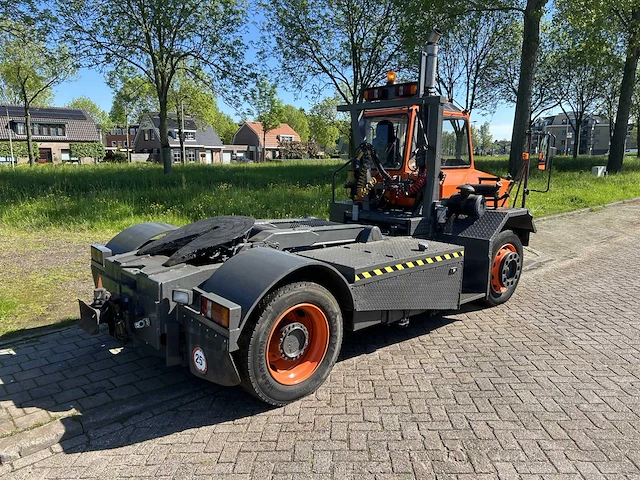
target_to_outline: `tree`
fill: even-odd
[[[242,67],[242,42],[239,34],[244,12],[242,0],[165,0],[161,2],[149,2],[145,0],[128,0],[124,2],[113,2],[109,0],[56,0],[56,6],[63,18],[78,53],[97,65],[118,69],[126,65],[145,78],[154,86],[158,101],[160,122],[159,126],[164,172],[170,174],[172,163],[168,134],[169,96],[176,74],[195,65],[200,69],[210,71],[210,82],[218,84],[228,82],[232,74],[239,79],[244,75],[236,75]]]
[[[617,104],[616,115],[607,167],[608,173],[617,173],[622,171],[626,140],[633,96],[635,87],[638,64],[640,57],[640,5],[637,1],[629,0],[567,0],[558,1],[558,8],[566,12],[569,22],[577,28],[590,32],[602,31],[617,40],[624,60]]]
[[[112,121],[119,125],[123,125],[129,121],[138,122],[143,115],[151,112],[155,112],[159,110],[157,94],[154,85],[132,68],[124,68],[111,71],[106,75],[107,86],[108,84],[114,92],[111,109],[109,115]]]
[[[549,25],[542,24],[537,66],[534,75],[534,80],[531,95],[531,110],[530,117],[532,123],[546,112],[557,107],[559,103],[556,95],[555,88],[558,78],[556,71],[552,41],[553,35],[549,33]],[[503,33],[503,41],[501,51],[501,59],[492,75],[493,83],[497,88],[504,103],[516,104],[520,77],[520,60],[523,38],[523,25],[518,21],[512,21]]]
[[[386,72],[400,66],[401,38],[397,31],[399,25],[405,20],[396,4],[390,0],[377,1],[371,0],[276,0],[262,3],[265,12],[264,31],[265,54],[280,59],[279,70],[284,72],[283,77],[289,79],[293,86],[300,89],[313,90],[318,94],[328,86],[337,92],[344,102],[350,104],[362,101],[366,88],[382,81]]]
[[[563,23],[561,19],[566,17],[566,12],[560,10],[556,12],[560,19],[554,35],[556,45],[553,53],[556,76],[554,92],[555,96],[560,102],[560,106],[568,121],[568,126],[573,132],[573,159],[577,158],[580,149],[582,126],[585,119],[596,114],[601,107],[605,91],[603,79],[607,71],[608,59],[611,55],[608,40],[595,32],[591,31],[586,34],[582,29],[574,29],[571,24]]]
[[[67,104],[67,108],[79,109],[86,112],[96,124],[103,133],[108,131],[113,127],[113,123],[107,112],[101,109],[97,104],[87,97],[82,96],[82,97],[75,98]]]
[[[263,134],[262,161],[266,161],[266,136],[269,131],[279,128],[282,122],[283,114],[283,103],[277,96],[277,89],[264,77],[260,77],[257,82],[252,94],[253,113],[254,119],[262,124]]]
[[[310,138],[325,150],[325,152],[331,154],[336,149],[336,143],[343,131],[345,121],[339,119],[336,107],[340,100],[337,96],[325,98],[320,102],[312,106],[309,117],[310,134]]]
[[[32,140],[31,121],[30,109],[35,106],[46,105],[53,99],[53,87],[72,77],[76,70],[75,62],[68,48],[62,43],[47,45],[35,32],[31,35],[21,34],[17,36],[6,34],[1,38],[0,59],[0,79],[8,97],[18,99],[24,109],[29,161],[31,166],[35,165],[35,153]]]
[[[291,105],[284,105],[282,113],[282,121],[292,127],[298,134],[300,136],[301,142],[307,142],[309,139],[309,121],[303,108],[298,108]]]

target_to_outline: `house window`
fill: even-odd
[[[116,134],[116,130],[115,129],[111,129],[110,132],[111,135],[115,135]]]
[[[64,161],[69,161],[70,159],[70,150],[66,149],[62,149],[61,152],[61,160]]]
[[[186,160],[189,162],[195,162],[196,155],[195,154],[195,149],[187,149],[186,152]]]
[[[182,162],[181,161],[181,153],[179,149],[174,149],[172,150],[173,156],[173,162],[176,163]]]
[[[112,146],[115,147],[117,146],[117,142],[116,141],[112,141]]]
[[[149,141],[149,130],[145,130],[144,133],[144,139],[145,141]]]
[[[59,125],[58,127],[57,125],[57,135],[60,136],[65,136],[66,132],[65,130],[66,130],[64,126],[63,125]]]
[[[40,125],[38,124],[32,124],[31,126],[31,130],[33,135],[40,135]]]
[[[26,130],[25,123],[16,123],[16,133],[20,135],[26,135]]]
[[[135,135],[136,134],[136,130],[135,128],[131,128],[130,127],[129,132],[131,135]]]
[[[153,142],[156,138],[155,137],[155,132],[154,130],[150,130],[150,138]]]
[[[122,135],[123,133],[123,132],[122,128],[118,128],[116,129],[117,135]]]
[[[292,142],[294,139],[293,135],[280,135],[278,139],[282,142]]]
[[[50,128],[49,125],[42,125],[41,127],[41,131],[42,135],[49,136],[50,132]]]
[[[184,132],[184,136],[185,140],[195,140],[195,132]]]
[[[118,141],[117,144],[118,147],[122,147],[122,141]]]

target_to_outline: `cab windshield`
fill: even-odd
[[[384,115],[368,117],[364,117],[364,131],[363,137],[365,142],[372,144],[383,167],[392,170],[401,168],[403,163],[407,132],[409,119],[407,114],[396,114],[394,115]]]

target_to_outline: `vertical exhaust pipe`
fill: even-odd
[[[421,53],[421,57],[419,83],[419,92],[420,96],[433,96],[436,92],[437,70],[438,44],[442,34],[440,30],[434,27],[425,47]]]

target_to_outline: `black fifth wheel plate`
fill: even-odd
[[[164,265],[168,266],[175,265],[189,260],[198,256],[202,250],[210,251],[226,244],[232,244],[239,239],[244,238],[254,225],[254,219],[243,216],[221,216],[201,220],[184,226],[167,234],[163,237],[150,243],[138,251],[137,255],[153,255],[164,254],[172,256]]]

